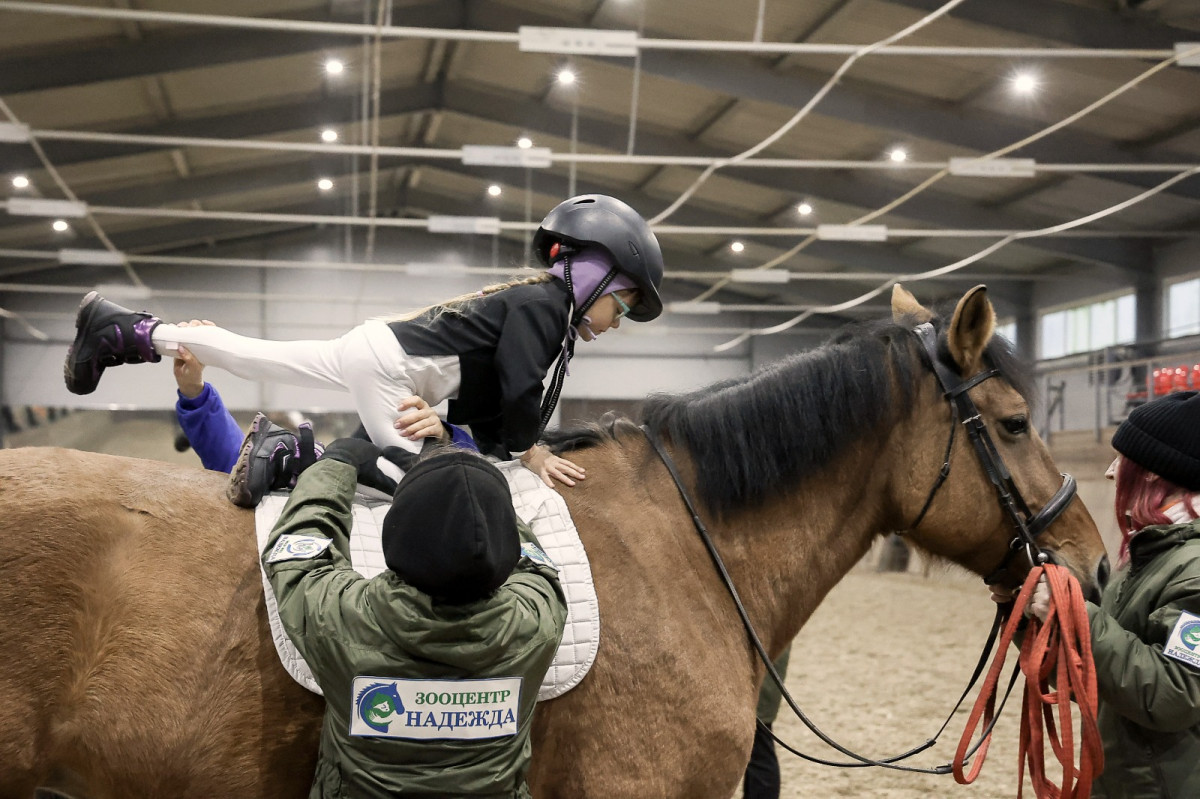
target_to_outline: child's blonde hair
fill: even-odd
[[[535,274],[524,277],[516,277],[506,282],[488,285],[477,291],[456,296],[447,300],[424,307],[417,310],[381,317],[384,322],[409,321],[437,309],[439,314],[446,312],[456,313],[466,308],[473,301],[485,296],[517,286],[538,284],[550,281],[552,277],[548,271],[540,271]]]

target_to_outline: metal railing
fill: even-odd
[[[1092,394],[1092,427],[1097,443],[1101,442],[1104,429],[1120,423],[1134,407],[1174,391],[1200,389],[1200,349],[1188,349],[1175,352],[1166,352],[1147,357],[1107,359],[1108,350],[1079,354],[1089,359],[1089,363],[1066,366],[1041,366],[1035,369],[1045,408],[1041,435],[1048,441],[1053,433],[1055,416],[1058,420],[1057,431],[1068,430],[1066,416],[1069,398],[1078,399],[1080,390],[1079,377],[1086,377],[1086,387]],[[1156,386],[1156,375],[1164,369],[1172,370],[1172,378],[1169,383],[1160,379]],[[1173,372],[1182,366],[1186,371],[1182,381],[1176,378]],[[1075,430],[1088,429],[1077,425],[1069,428]]]

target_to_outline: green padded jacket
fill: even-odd
[[[1100,606],[1088,603],[1092,643],[1097,672],[1100,703],[1098,723],[1104,746],[1105,768],[1093,789],[1093,799],[1190,799],[1200,796],[1200,522],[1148,527],[1133,536],[1130,547],[1130,563],[1119,571],[1104,591]]]
[[[560,641],[566,617],[566,604],[558,578],[528,527],[521,525],[522,557],[510,578],[488,598],[460,606],[441,603],[401,581],[390,569],[366,580],[351,568],[348,546],[356,473],[354,467],[334,461],[320,461],[302,474],[261,556],[277,598],[281,623],[310,667],[326,698],[318,764],[310,793],[313,799],[408,797],[529,797],[525,779],[531,757],[530,724],[539,686]]]

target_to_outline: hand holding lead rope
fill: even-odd
[[[1048,564],[1034,567],[1013,602],[1013,610],[1003,630],[997,655],[986,677],[959,744],[953,766],[956,781],[962,784],[972,783],[981,771],[990,738],[998,682],[1010,644],[1023,618],[1030,617],[1029,626],[1024,632],[1018,664],[1026,679],[1021,722],[1018,785],[1022,785],[1027,764],[1036,796],[1082,799],[1090,795],[1092,781],[1103,769],[1103,752],[1097,724],[1098,693],[1087,612],[1079,584],[1064,568]],[[1048,738],[1062,768],[1062,785],[1054,785],[1046,774],[1044,746]],[[968,748],[982,719],[986,732],[969,771],[965,771]],[[1075,764],[1073,704],[1079,709],[1079,764]],[[1001,601],[1003,592],[993,586],[993,598]],[[1059,721],[1056,727],[1051,707],[1057,708]]]

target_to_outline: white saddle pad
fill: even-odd
[[[598,650],[600,626],[597,599],[587,556],[564,501],[559,494],[545,486],[538,477],[516,461],[496,463],[508,481],[518,517],[531,527],[543,549],[556,565],[567,601],[567,619],[561,643],[539,690],[538,701],[544,701],[561,695],[577,685],[590,669]],[[386,569],[381,548],[381,532],[383,519],[389,507],[388,501],[359,494],[353,507],[354,521],[350,545],[352,567],[364,577],[370,579]],[[298,683],[317,694],[322,693],[307,664],[282,628],[273,590],[263,571],[264,592],[273,639],[283,666]],[[289,496],[286,492],[276,492],[265,497],[256,510],[256,529],[260,553]]]

